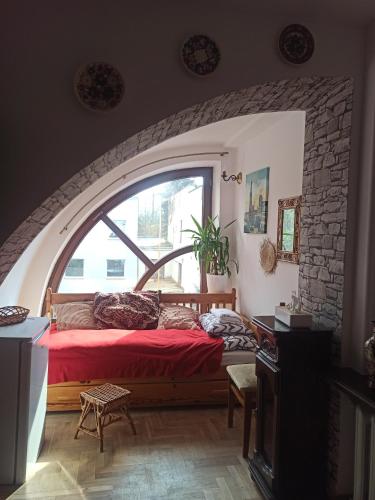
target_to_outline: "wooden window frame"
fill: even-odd
[[[213,167],[200,167],[198,168],[182,169],[160,173],[137,182],[117,193],[90,214],[70,239],[61,253],[51,273],[48,285],[53,291],[57,291],[64,275],[65,268],[79,245],[91,229],[100,221],[104,222],[118,237],[145,265],[147,269],[134,288],[134,290],[141,290],[148,280],[155,272],[169,261],[175,258],[192,251],[192,244],[177,249],[164,256],[154,264],[140,249],[108,216],[108,212],[126,200],[147,189],[169,181],[192,177],[203,177],[202,218],[204,224],[212,214],[212,189]],[[206,277],[205,273],[201,271],[201,281],[200,286],[201,292],[207,292]]]

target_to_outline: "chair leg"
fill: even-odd
[[[232,428],[233,426],[233,419],[234,409],[235,399],[231,386],[231,382],[229,379],[228,394],[228,428]]]
[[[244,409],[243,432],[243,446],[242,455],[244,458],[248,458],[249,450],[249,444],[251,427],[252,407],[252,395],[249,393],[245,393],[244,404]]]
[[[77,439],[79,431],[81,428],[83,424],[83,423],[87,416],[91,408],[91,404],[89,402],[85,401],[83,406],[81,414],[74,438],[75,439]]]
[[[100,414],[98,408],[95,408],[95,412],[96,422],[97,432],[100,443],[100,451],[102,454],[103,450],[103,425],[105,417],[106,416],[102,417]]]

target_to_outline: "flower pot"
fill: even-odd
[[[231,283],[229,277],[226,275],[219,275],[207,274],[207,288],[209,293],[217,293],[230,292],[231,288]]]

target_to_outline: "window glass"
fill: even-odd
[[[58,289],[59,292],[111,292],[132,290],[146,270],[145,266],[127,246],[118,238],[109,238],[111,231],[109,227],[103,222],[99,221],[87,234],[81,242],[74,253],[65,271],[67,271],[72,261],[79,260],[84,260],[84,277],[78,280],[74,280],[68,277],[65,272]],[[123,262],[123,271],[122,276],[113,274],[109,277],[107,261],[118,262]],[[119,270],[114,270],[114,264],[109,271],[112,273],[119,273]]]
[[[153,275],[146,283],[143,288],[145,290],[160,290],[164,292],[177,293],[195,293],[200,291],[200,273],[197,261],[192,253],[187,253],[168,262],[156,272]]]
[[[190,177],[163,183],[145,190],[123,202],[108,213],[109,218],[118,225],[118,221],[126,218],[126,234],[140,249],[153,262],[158,260],[175,249],[192,244],[190,234],[180,231],[193,227],[191,214],[201,223],[202,219],[203,177]]]
[[[149,268],[150,263],[155,263],[173,251],[185,246],[191,245],[190,233],[184,233],[183,229],[193,228],[192,215],[201,223],[202,219],[203,191],[204,178],[199,175],[161,183],[142,191],[122,202],[106,214],[111,220],[135,245],[131,250],[106,223],[99,219],[95,226],[88,232],[77,247],[66,268],[58,288],[58,292],[110,292],[131,290],[135,288],[140,279]],[[192,254],[186,254],[170,261],[157,271],[143,288],[195,292],[200,290],[200,275],[197,263]],[[75,281],[72,277],[80,277]]]
[[[124,277],[124,273],[125,261],[124,259],[107,259],[107,277]]]
[[[65,271],[65,276],[68,277],[83,277],[84,273],[84,259],[74,258],[72,258],[69,263]]]

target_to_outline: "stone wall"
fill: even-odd
[[[352,87],[348,85],[337,89],[312,110],[307,111],[304,161],[301,245],[301,255],[299,287],[304,309],[312,312],[321,324],[335,329],[335,339],[339,339],[342,330],[343,304],[344,262],[346,231],[348,184],[348,169],[350,157],[350,144],[352,97]],[[335,355],[340,356],[337,348]]]

